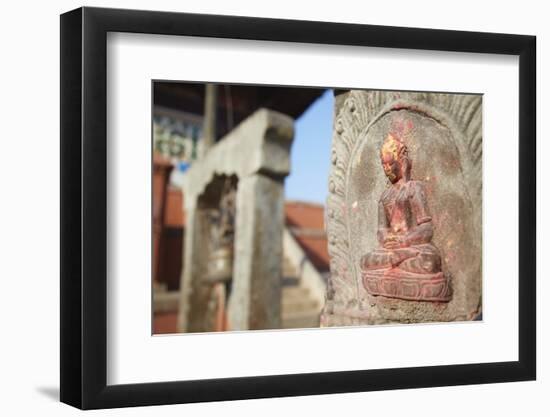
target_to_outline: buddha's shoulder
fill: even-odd
[[[389,198],[394,194],[394,190],[392,186],[390,186],[385,189],[384,190],[381,195],[380,200],[383,201],[387,200]]]
[[[410,192],[414,193],[417,192],[425,192],[425,185],[423,181],[415,180],[410,180],[407,184],[408,187]]]
[[[407,183],[409,187],[421,187],[423,188],[425,186],[424,181],[420,180],[411,180]]]

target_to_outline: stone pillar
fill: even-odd
[[[179,312],[179,327],[181,331],[187,331],[190,327],[190,322],[193,320],[190,316],[192,309],[190,302],[193,292],[193,281],[192,277],[200,275],[204,267],[201,262],[201,258],[197,255],[201,250],[201,241],[203,237],[200,232],[199,215],[195,201],[189,201],[185,208],[186,216],[186,229],[184,246],[183,263],[185,266],[182,272],[181,288],[180,289],[182,296],[180,299]],[[189,200],[185,199],[186,203]]]
[[[202,139],[203,145],[201,158],[215,144],[216,140],[217,110],[217,92],[218,86],[214,84],[206,84],[205,87],[204,119],[203,126],[203,137]]]
[[[281,316],[281,283],[283,259],[282,254],[282,232],[284,224],[284,188],[283,181],[257,174],[243,178],[239,181],[237,195],[234,278],[229,307],[229,326],[231,330],[268,329],[280,328]]]
[[[233,276],[228,304],[229,330],[280,328],[281,295],[283,215],[284,199],[284,178],[290,173],[290,148],[294,134],[292,118],[283,114],[261,108],[236,127],[210,149],[203,159],[195,162],[185,174],[183,185],[186,207],[186,235],[183,272],[182,271],[179,325],[180,332],[215,331],[210,322],[209,300],[212,300],[212,286],[205,282],[211,247],[208,243],[208,211],[216,208],[221,181],[228,177],[236,178],[237,186]]]

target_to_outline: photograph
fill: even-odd
[[[2,335],[0,416],[33,416],[92,417],[346,417],[343,413],[380,417],[549,417],[550,343],[550,261],[550,169],[543,160],[550,150],[550,126],[543,115],[550,112],[550,25],[544,1],[527,0],[500,5],[472,0],[444,4],[441,0],[340,1],[166,0],[33,1],[4,3],[2,25],[2,172]]]
[[[60,75],[60,122],[60,232],[59,353],[60,401],[80,409],[95,409],[306,396],[316,399],[370,391],[367,412],[387,412],[387,401],[371,401],[387,390],[401,390],[394,411],[410,415],[410,404],[430,402],[433,413],[447,407],[461,385],[483,400],[504,397],[506,388],[530,394],[537,375],[537,179],[537,50],[537,37],[510,15],[504,24],[490,19],[487,30],[474,19],[489,11],[452,13],[459,26],[434,20],[415,6],[412,21],[365,17],[354,23],[336,17],[278,16],[226,13],[82,7],[62,12],[59,29]],[[475,401],[452,408],[460,414],[472,414]],[[444,395],[433,402],[432,386]]]
[[[164,334],[289,329],[309,329],[348,326],[482,321],[482,148],[482,93],[423,92],[187,82],[169,80],[152,81],[152,294],[153,334]]]

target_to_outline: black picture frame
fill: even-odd
[[[288,20],[96,8],[85,7],[61,15],[61,281],[61,374],[61,401],[83,409],[103,408],[337,393],[534,380],[536,376],[536,69],[536,38],[532,36]],[[108,32],[120,32],[328,44],[516,55],[519,59],[519,318],[519,361],[506,362],[264,376],[107,386],[107,303],[107,242],[106,41]]]

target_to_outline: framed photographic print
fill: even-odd
[[[533,380],[536,374],[535,36],[126,10],[82,8],[61,15],[61,401],[84,409]]]

